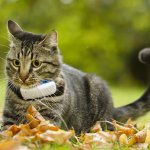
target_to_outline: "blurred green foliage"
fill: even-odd
[[[147,82],[148,78],[148,69],[144,66],[142,66],[138,63],[137,54],[140,49],[150,45],[150,0],[100,0],[0,0],[0,44],[8,45],[6,25],[9,18],[21,24],[22,28],[28,31],[38,33],[48,33],[52,29],[56,29],[59,34],[59,46],[64,57],[64,62],[69,64],[84,71],[90,72],[94,72],[100,75],[104,78],[115,83],[124,83],[135,80],[137,82]],[[1,51],[0,56],[4,57],[8,49],[7,47],[0,45]]]

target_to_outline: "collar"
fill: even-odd
[[[9,81],[8,82],[8,88],[17,95],[20,99],[24,99],[20,91],[20,88],[16,86],[12,83]],[[60,86],[58,87],[57,88],[57,89],[55,93],[51,95],[45,96],[48,97],[55,97],[60,96],[64,94],[64,88],[65,90],[64,86]],[[45,97],[40,97],[35,99],[39,100],[41,99]],[[35,100],[33,99],[27,99],[26,101]]]

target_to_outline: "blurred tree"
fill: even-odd
[[[25,29],[32,32],[41,33],[45,33],[50,32],[51,29],[57,29],[59,34],[59,46],[64,57],[65,62],[78,68],[88,72],[94,72],[102,76],[106,79],[112,82],[126,83],[126,82],[135,80],[137,82],[147,82],[149,78],[147,76],[149,71],[147,67],[143,66],[138,63],[137,54],[140,49],[150,45],[150,8],[150,0],[138,0],[134,1],[128,0],[125,1],[115,0],[52,0],[16,0],[0,0],[0,31],[1,57],[5,56],[5,52],[7,52],[8,48],[1,45],[8,45],[6,25],[7,20],[10,19],[14,20],[20,24]],[[4,66],[0,63],[2,68]]]

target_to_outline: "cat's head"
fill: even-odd
[[[40,34],[42,35],[35,34],[31,34],[33,33],[23,31],[21,27],[16,23],[10,20],[8,22],[8,29],[10,40],[10,49],[7,55],[6,64],[6,74],[9,80],[14,84],[19,87],[30,87],[34,86],[39,83],[40,80],[45,79],[51,79],[55,80],[59,75],[61,66],[61,61],[58,46],[58,40],[57,33],[56,31],[52,31],[48,34]]]

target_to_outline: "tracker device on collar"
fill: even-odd
[[[20,88],[20,91],[22,96],[25,100],[30,99],[34,99],[42,97],[46,97],[46,96],[54,94],[56,91],[56,85],[54,81],[50,80],[43,80],[41,81],[40,81],[39,85],[36,86],[31,88]]]
[[[50,80],[41,80],[37,86],[30,88],[19,88],[14,85],[9,81],[8,83],[8,87],[16,94],[22,99],[27,100],[31,100],[40,99],[44,97],[54,96],[58,96],[62,94],[64,92],[64,88],[60,87],[58,87],[58,91],[57,92],[56,83],[54,81]]]

